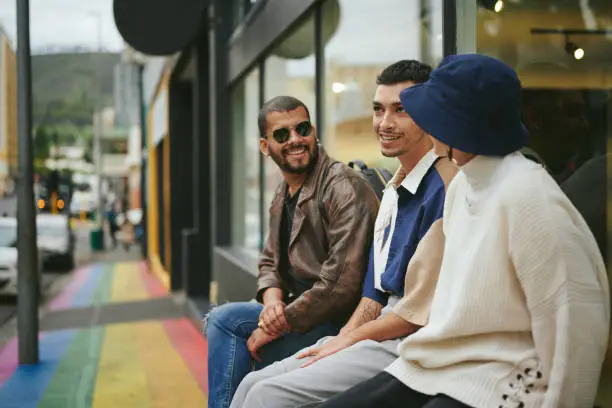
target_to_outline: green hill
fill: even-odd
[[[49,125],[72,124],[78,126],[85,126],[91,124],[93,112],[96,102],[100,107],[112,105],[113,97],[113,69],[120,59],[120,54],[114,53],[67,53],[62,54],[35,55],[32,59],[32,73],[33,107],[34,123],[38,125]]]
[[[34,154],[36,159],[43,160],[49,156],[50,148],[53,143],[61,145],[80,145],[85,147],[90,156],[92,147],[92,129],[93,113],[95,109],[113,105],[113,74],[115,65],[120,61],[120,54],[112,53],[63,53],[55,54],[33,55],[32,60],[33,123],[35,137]]]

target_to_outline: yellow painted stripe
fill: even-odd
[[[168,273],[164,268],[158,256],[153,254],[150,258],[151,269],[160,281],[162,285],[165,289],[169,291],[170,287],[170,282]]]
[[[143,408],[152,407],[146,376],[140,358],[139,342],[135,340],[139,334],[138,326],[134,324],[120,324],[122,325],[107,326],[99,365],[95,391],[93,398],[92,408],[138,407]]]
[[[137,263],[119,263],[115,265],[111,296],[111,302],[122,302],[144,300],[149,298],[148,293],[141,278],[140,269]]]
[[[192,407],[207,407],[207,399],[185,362],[173,346],[161,322],[144,322],[138,324],[137,337],[142,365],[145,371],[148,384],[153,403],[152,407],[159,408]]]

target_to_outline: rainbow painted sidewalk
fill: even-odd
[[[16,338],[0,351],[0,408],[24,408],[43,407],[47,408],[173,407],[206,407],[207,349],[205,340],[189,319],[173,311],[158,318],[138,318],[139,310],[151,310],[166,302],[171,307],[173,303],[156,277],[147,270],[144,263],[96,264],[76,271],[73,279],[49,305],[49,311],[41,321],[40,348],[40,363],[32,366],[18,366]],[[86,316],[71,326],[72,316]]]

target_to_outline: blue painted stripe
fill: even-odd
[[[101,264],[96,264],[90,268],[87,280],[77,293],[73,297],[70,307],[72,308],[79,307],[86,307],[92,304],[93,297],[96,290],[101,281],[103,276],[107,269]]]
[[[13,374],[4,384],[0,389],[0,406],[3,408],[36,408],[47,388],[59,364],[70,344],[75,334],[75,330],[61,330],[45,334],[40,343],[40,363],[32,365],[25,365],[19,366]]]

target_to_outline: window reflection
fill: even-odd
[[[233,206],[232,213],[234,221],[232,235],[233,245],[253,250],[259,250],[260,242],[260,222],[259,199],[260,190],[259,181],[259,155],[257,121],[257,116],[259,109],[259,70],[254,70],[232,88],[232,121],[234,169],[233,174]]]
[[[382,157],[376,140],[372,133],[372,119],[371,104],[376,86],[376,77],[384,67],[401,59],[417,59],[435,66],[442,59],[442,0],[424,0],[407,2],[403,0],[382,0],[375,2],[367,0],[328,0],[324,13],[337,13],[339,17],[334,34],[325,47],[325,122],[324,143],[334,157],[345,162],[358,158],[370,165],[383,166],[393,170],[397,165],[397,160]]]

